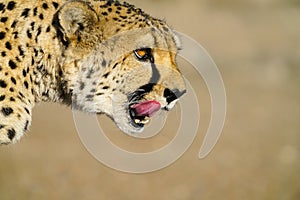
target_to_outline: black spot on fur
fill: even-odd
[[[110,72],[108,72],[102,76],[105,78],[107,78],[109,76]]]
[[[12,83],[16,85],[16,79],[13,77],[11,77],[11,79]]]
[[[29,8],[25,8],[22,13],[21,16],[22,17],[27,18],[29,14],[30,9]]]
[[[91,99],[95,96],[91,95],[88,95],[87,94],[86,99]]]
[[[118,65],[118,63],[116,63],[113,67],[114,70]]]
[[[24,93],[19,92],[19,95],[23,98],[24,98],[26,97],[22,94]]]
[[[32,57],[31,61],[31,65],[34,65],[35,63],[34,57]]]
[[[1,95],[3,96],[0,96],[0,101],[3,101],[5,99],[5,95]]]
[[[5,37],[6,33],[2,31],[1,33],[0,31],[0,40],[3,40]]]
[[[48,3],[43,3],[42,7],[44,8],[42,9],[46,9],[45,10],[49,8],[47,4]]]
[[[18,46],[19,54],[20,56],[24,56],[24,51],[23,51],[21,46]]]
[[[2,57],[5,57],[6,56],[6,52],[4,51],[2,52],[1,53]]]
[[[24,85],[26,88],[27,90],[29,86],[29,85],[27,81],[24,81]]]
[[[80,42],[81,40],[81,36],[77,36],[77,42]]]
[[[35,27],[35,22],[33,22],[29,25],[31,26],[31,30],[33,31]]]
[[[103,59],[102,64],[103,67],[105,67],[107,63],[105,59]]]
[[[57,9],[59,5],[59,4],[55,2],[52,2],[53,5],[55,9]]]
[[[36,6],[33,10],[33,16],[36,16],[37,14],[37,8]]]
[[[15,30],[12,34],[14,35],[14,39],[17,39],[18,37],[18,32],[16,31]]]
[[[28,38],[31,39],[32,38],[32,34],[31,34],[30,30],[26,30],[28,31],[26,33]]]
[[[14,97],[10,97],[10,101],[13,102],[15,102],[15,98]]]
[[[8,17],[2,17],[1,19],[0,17],[0,21],[3,23],[5,23],[8,19]]]
[[[0,11],[2,11],[5,7],[6,6],[2,3],[0,3]]]
[[[41,33],[41,26],[40,26],[37,31],[37,33],[36,37],[38,37]]]
[[[25,69],[23,69],[22,73],[25,78],[27,75],[27,73]]]
[[[85,86],[85,85],[82,81],[80,84],[80,90],[83,90]]]
[[[13,113],[13,109],[9,107],[3,107],[2,110],[2,112],[4,116],[8,116]]]
[[[46,29],[47,34],[49,31],[50,33],[50,27],[49,25]]]
[[[30,111],[25,107],[24,109],[28,115],[30,115]]]
[[[27,120],[24,127],[24,131],[27,131],[28,129],[29,121]]]
[[[0,80],[0,87],[2,88],[6,88],[7,86],[6,82],[4,80]]]
[[[10,140],[12,140],[15,136],[16,133],[14,129],[10,129],[10,131],[9,129],[7,135]]]
[[[43,14],[40,14],[39,17],[42,21],[44,18]]]
[[[15,8],[16,2],[12,1],[10,1],[7,6],[8,11],[9,10],[13,10]]]
[[[16,69],[17,67],[16,63],[14,61],[10,60],[9,59],[9,63],[8,63],[11,69]]]
[[[6,42],[5,45],[5,46],[8,50],[12,50],[12,46],[11,46],[10,42]]]
[[[11,28],[15,28],[16,27],[17,21],[15,19],[11,25]]]

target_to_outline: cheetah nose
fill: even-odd
[[[186,90],[182,91],[182,92],[177,89],[173,90],[173,91],[167,88],[164,91],[164,97],[165,97],[168,104],[169,104],[179,98],[185,93],[186,93]]]

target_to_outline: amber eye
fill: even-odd
[[[146,48],[142,49],[139,49],[134,51],[134,53],[136,57],[138,60],[143,62],[150,61],[152,63],[154,63],[154,58],[152,54],[152,49],[150,48]]]

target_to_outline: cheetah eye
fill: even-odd
[[[134,51],[134,53],[136,57],[138,60],[143,62],[150,61],[152,63],[154,63],[154,58],[152,54],[152,49],[150,48],[146,48],[142,49],[139,49]]]

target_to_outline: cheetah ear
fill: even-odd
[[[66,3],[58,12],[54,20],[54,24],[57,28],[59,32],[59,35],[63,37],[61,38],[66,41],[71,40],[76,38],[93,27],[97,22],[98,20],[98,16],[94,10],[86,3],[82,1],[73,1]]]

